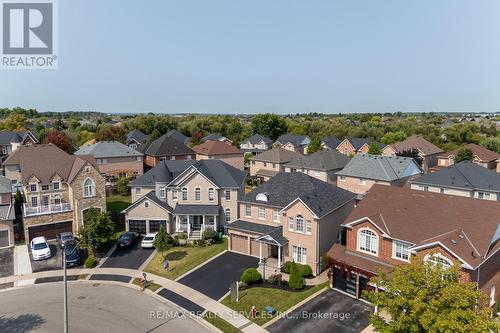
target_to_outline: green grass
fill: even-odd
[[[232,325],[228,322],[222,318],[211,312],[207,311],[203,317],[205,320],[225,333],[241,333],[242,331]]]
[[[202,247],[184,246],[174,247],[165,253],[166,258],[169,260],[169,267],[166,271],[162,265],[163,261],[161,257],[161,253],[157,253],[147,266],[145,271],[168,278],[173,280],[208,260],[212,257],[227,249],[227,239],[224,238],[223,242],[209,246]]]
[[[131,196],[112,195],[114,196],[110,196],[106,197],[106,201],[107,211],[119,212],[128,207],[131,205]]]
[[[147,281],[146,288],[154,292],[160,288],[162,287],[162,286],[151,281]],[[135,285],[140,286],[140,279],[138,278],[133,278],[135,279],[131,282]]]
[[[262,325],[273,318],[270,315],[264,314],[263,311],[266,306],[271,306],[275,308],[278,314],[284,312],[313,294],[326,287],[329,283],[325,282],[325,283],[300,291],[283,290],[283,289],[268,287],[251,287],[245,290],[240,291],[240,297],[239,302],[232,302],[230,296],[227,296],[221,303],[236,311],[244,313],[247,317],[258,325]],[[251,318],[249,313],[252,306],[256,307],[258,313],[263,315],[257,315],[256,318]]]

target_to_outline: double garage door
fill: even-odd
[[[247,254],[252,256],[259,257],[260,250],[259,247],[259,242],[255,241],[255,238],[250,237],[250,251],[248,248],[248,240],[249,236],[233,234],[229,234],[231,235],[231,251]],[[262,256],[267,258],[268,254],[268,245],[263,243],[262,248]]]
[[[129,231],[134,232],[141,234],[146,234],[147,232],[147,224],[148,224],[146,220],[128,220],[129,230]],[[160,228],[161,224],[167,231],[166,220],[149,220],[149,232],[158,232]]]
[[[335,268],[334,273],[334,287],[340,290],[352,295],[356,297],[356,275],[353,273],[345,273],[337,268]],[[362,296],[360,291],[366,290],[368,286],[368,279],[360,275],[359,279],[360,287],[359,285],[360,295],[358,296]]]
[[[0,248],[6,247],[10,246],[9,237],[9,231],[7,230],[0,230]]]
[[[37,226],[32,226],[28,228],[29,240],[30,240],[36,237],[43,236],[47,238],[48,240],[52,239],[56,239],[56,234],[63,232],[72,232],[72,221],[65,221],[67,222],[62,222]]]

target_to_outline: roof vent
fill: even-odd
[[[454,240],[451,240],[451,243],[455,245],[456,244],[458,243]]]
[[[458,237],[461,239],[464,239],[464,235],[462,234],[461,233]]]

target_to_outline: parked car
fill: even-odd
[[[154,242],[156,238],[157,232],[153,232],[155,233],[150,233],[146,234],[142,240],[141,245],[142,248],[154,248]]]
[[[117,247],[120,248],[128,247],[134,244],[137,240],[137,234],[132,232],[124,232],[120,237],[117,242]]]
[[[64,247],[65,255],[66,267],[72,267],[77,266],[80,264],[81,260],[81,252],[79,247],[77,243],[75,242],[67,242]]]
[[[52,255],[51,250],[47,241],[45,237],[41,236],[40,237],[36,237],[31,240],[30,244],[33,260],[41,260],[50,258]]]
[[[60,248],[63,248],[67,242],[73,242],[76,240],[71,232],[63,232],[58,234],[57,234],[56,238],[58,242]]]

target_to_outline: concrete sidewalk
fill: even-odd
[[[232,325],[247,333],[263,333],[268,331],[249,320],[242,315],[238,314],[233,310],[227,307],[207,296],[197,291],[178,282],[161,277],[151,273],[147,273],[147,280],[156,283],[169,290],[181,295],[196,304],[209,311],[217,314]],[[137,270],[118,268],[95,268],[93,269],[74,269],[68,270],[68,274],[74,275],[89,274],[104,274],[127,275],[125,276],[140,278],[144,272]],[[22,275],[18,275],[2,278],[0,278],[0,284],[12,282],[18,284],[27,281],[33,281],[37,278],[59,276],[63,274],[63,270],[48,271],[33,273],[26,273]]]
[[[32,273],[32,269],[30,257],[28,247],[27,245],[17,245],[14,249],[14,269],[15,275],[21,275],[19,276],[27,275]],[[33,284],[35,280],[34,278],[32,279],[23,279],[15,281],[14,286],[19,286]]]

